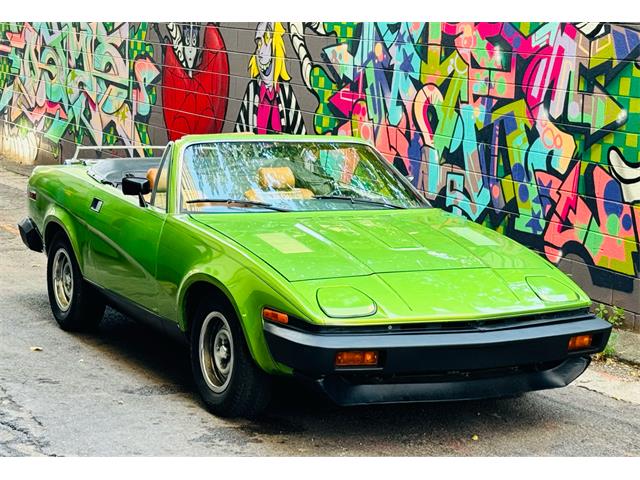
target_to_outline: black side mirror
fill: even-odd
[[[139,199],[139,203],[141,207],[145,207],[146,203],[143,197],[143,195],[150,193],[151,189],[149,180],[145,178],[135,177],[124,177],[122,180],[122,191],[124,195],[137,195]]]

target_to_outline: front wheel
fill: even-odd
[[[251,356],[240,325],[232,308],[218,305],[210,301],[203,301],[197,310],[191,332],[191,359],[193,376],[199,392],[210,411],[218,416],[233,417],[239,416],[252,417],[262,412],[266,407],[270,399],[271,385],[269,376],[256,365]]]
[[[105,308],[105,302],[99,293],[83,279],[78,263],[68,240],[64,235],[58,234],[53,240],[48,250],[47,271],[47,282],[49,302],[54,316],[60,327],[65,330],[72,331],[94,329],[101,322]]]

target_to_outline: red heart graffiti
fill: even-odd
[[[178,59],[171,45],[165,46],[164,65],[162,76],[162,95],[164,119],[169,139],[176,140],[185,134],[208,133],[218,133],[222,131],[228,101],[229,81],[229,67],[227,53],[221,34],[215,25],[207,25],[205,29],[201,62],[190,77]]]

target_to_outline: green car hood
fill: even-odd
[[[350,318],[366,318],[368,323],[402,321],[480,319],[583,307],[589,305],[589,299],[569,278],[529,249],[489,229],[438,209],[418,209],[389,212],[377,210],[329,212],[302,212],[211,214],[198,214],[191,217],[243,246],[276,270],[290,282],[307,304],[315,307],[320,318],[342,322]]]
[[[488,229],[437,209],[422,209],[392,212],[375,210],[364,210],[344,212],[313,212],[206,214],[192,215],[196,220],[214,229],[238,243],[270,265],[290,282],[328,278],[348,277],[397,272],[476,269],[485,267],[498,268],[539,268],[545,264],[539,257],[517,243]]]

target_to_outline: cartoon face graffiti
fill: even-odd
[[[258,78],[262,84],[269,88],[274,88],[279,82],[291,80],[285,64],[284,28],[280,22],[264,22],[258,24],[254,37],[255,45],[255,51],[249,62],[249,73],[252,78]]]
[[[172,47],[178,59],[190,76],[193,76],[193,72],[199,59],[201,40],[201,28],[199,24],[191,22],[185,24],[169,23],[167,26],[172,43]]]
[[[169,139],[175,140],[186,134],[209,133],[217,133],[222,131],[228,101],[229,79],[229,63],[224,42],[217,26],[213,24],[200,25],[192,23],[179,25],[171,23],[167,25],[171,46],[165,46],[162,76],[162,87],[163,113]]]
[[[273,25],[269,22],[258,24],[255,36],[256,49],[254,54],[258,68],[261,81],[269,87],[273,87],[273,63]]]
[[[304,134],[306,131],[300,110],[293,90],[289,84],[290,77],[286,69],[284,40],[283,36],[285,32],[284,28],[280,22],[263,22],[258,24],[254,37],[255,43],[255,49],[249,63],[249,74],[253,79],[248,83],[236,122],[235,131],[240,132],[269,133],[285,133]]]

